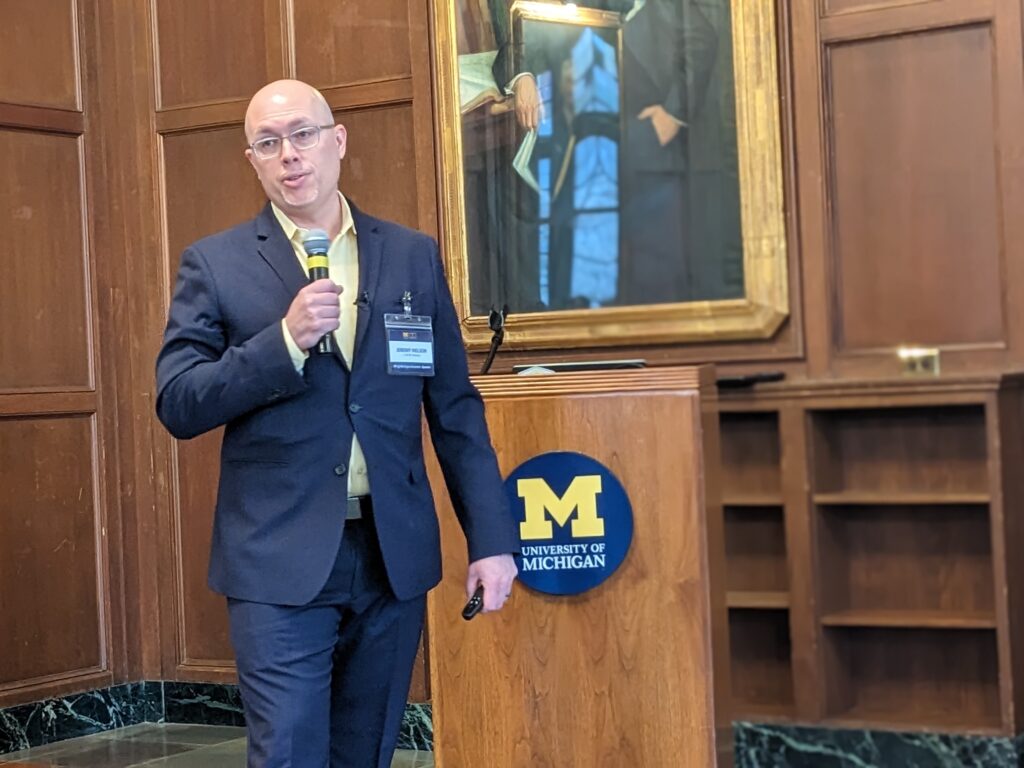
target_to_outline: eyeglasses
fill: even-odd
[[[283,136],[271,136],[256,141],[249,145],[258,158],[266,160],[276,158],[280,154],[285,138],[289,141],[295,149],[304,150],[312,149],[318,144],[321,130],[333,128],[335,125],[315,125],[301,127]]]

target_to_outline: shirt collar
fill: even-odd
[[[309,230],[304,230],[296,225],[273,201],[271,207],[287,239],[301,245],[302,236]],[[351,230],[352,235],[356,234],[355,226],[350,207],[344,196],[339,190],[338,194],[341,204],[341,227],[338,237],[344,236]]]

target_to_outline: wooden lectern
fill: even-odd
[[[724,546],[721,510],[706,508],[706,487],[717,483],[718,423],[701,396],[715,397],[709,368],[663,368],[528,376],[498,375],[474,379],[487,405],[487,417],[503,476],[534,456],[551,451],[579,452],[598,460],[620,479],[632,505],[634,528],[631,550],[620,568],[602,584],[578,596],[548,596],[517,584],[505,610],[464,621],[466,548],[435,461],[428,467],[441,518],[446,577],[428,601],[428,653],[433,707],[435,764],[440,768],[682,768],[732,765],[732,737],[728,709],[728,633],[724,591]],[[704,452],[716,452],[705,467]]]

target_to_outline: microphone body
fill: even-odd
[[[303,240],[303,247],[306,253],[309,276],[310,282],[329,278],[329,268],[328,253],[330,245],[330,240],[326,232],[318,229],[309,231]],[[331,354],[333,350],[333,334],[327,333],[320,339],[314,349],[317,354]]]

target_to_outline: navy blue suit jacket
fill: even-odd
[[[439,582],[441,571],[439,529],[422,453],[421,415],[424,411],[456,512],[467,538],[470,560],[518,551],[518,538],[504,496],[479,394],[470,382],[460,330],[434,239],[351,208],[358,236],[360,286],[356,291],[346,285],[341,301],[359,301],[353,366],[350,372],[340,355],[310,356],[301,374],[293,368],[280,323],[307,278],[268,203],[256,219],[194,243],[183,254],[157,370],[158,417],[175,437],[186,439],[225,425],[209,574],[210,587],[227,596],[258,602],[300,606],[315,597],[331,571],[343,534],[352,433],[357,433],[367,462],[377,532],[392,589],[401,600],[421,594]],[[401,311],[401,296],[410,291],[413,313],[434,319],[435,376],[394,376],[387,373],[384,313]]]

